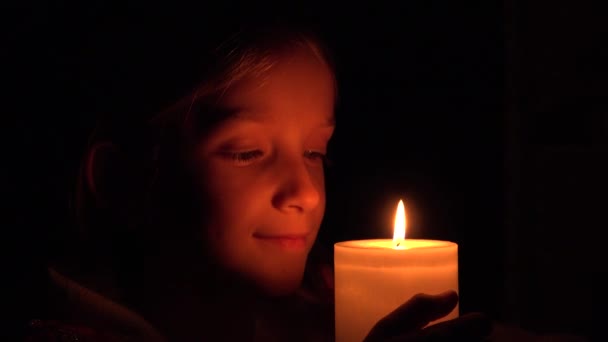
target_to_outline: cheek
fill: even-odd
[[[204,227],[214,239],[235,239],[240,235],[250,233],[251,228],[248,222],[252,222],[256,214],[261,209],[257,208],[264,202],[260,200],[265,190],[262,182],[256,181],[255,177],[241,169],[225,168],[209,165],[205,168],[202,168],[200,174],[200,190],[203,200],[201,211]]]
[[[200,175],[201,183],[201,191],[207,203],[219,209],[223,212],[234,214],[245,211],[251,206],[250,202],[260,195],[264,193],[265,183],[261,181],[262,175],[243,169],[231,167],[225,167],[210,165],[203,169]]]

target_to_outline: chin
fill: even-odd
[[[301,286],[301,280],[297,281],[276,281],[278,282],[260,284],[259,288],[263,295],[274,297],[288,296],[296,292],[296,290]]]
[[[287,272],[279,272],[272,274],[263,274],[258,276],[254,281],[262,294],[273,297],[283,296],[287,296],[294,293],[300,288],[302,281],[304,271],[303,267],[296,270],[292,269]]]

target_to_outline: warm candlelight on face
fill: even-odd
[[[405,205],[400,200],[395,215],[393,239],[354,240],[336,243],[334,247],[335,282],[335,308],[336,342],[362,341],[374,325],[382,318],[418,293],[436,294],[449,290],[458,291],[458,269],[457,244],[446,241],[433,240],[405,239],[406,227]],[[458,306],[451,313],[436,322],[458,317]]]

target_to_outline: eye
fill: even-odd
[[[259,150],[249,150],[251,151],[228,152],[223,152],[222,155],[233,162],[238,165],[247,165],[260,158],[264,155],[263,151]]]
[[[311,161],[320,162],[327,166],[331,164],[326,154],[318,151],[312,150],[306,150],[304,153],[304,157],[311,160]]]

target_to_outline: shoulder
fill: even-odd
[[[102,330],[97,330],[85,325],[77,325],[54,320],[44,320],[34,319],[29,322],[24,339],[25,342],[49,342],[53,341],[72,342],[99,342],[103,341],[112,342],[121,342],[134,341],[134,339],[121,335]]]
[[[48,276],[47,289],[43,289],[50,297],[47,301],[48,308],[43,316],[31,317],[24,330],[25,341],[74,341],[85,342],[108,341],[164,341],[161,335],[147,322],[139,315],[120,304],[82,285],[52,269],[48,269]]]

